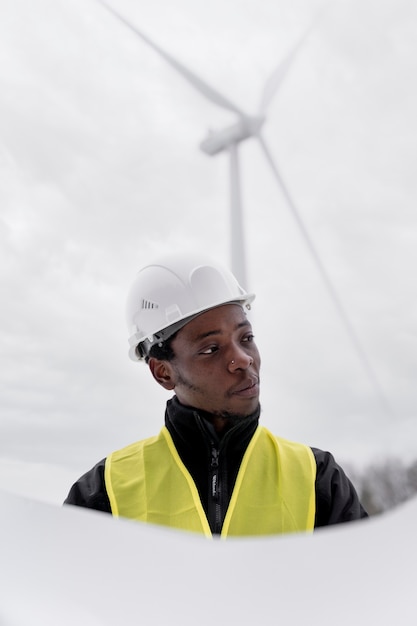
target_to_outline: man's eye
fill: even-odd
[[[252,342],[254,340],[254,336],[253,334],[249,334],[249,335],[244,336],[242,340],[242,341],[247,342]]]
[[[218,346],[214,345],[212,346],[210,346],[200,351],[200,354],[212,354],[214,353],[218,350]]]

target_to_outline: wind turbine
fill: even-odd
[[[103,0],[97,0],[101,5],[162,57],[185,79],[206,98],[221,108],[231,111],[237,115],[237,123],[218,131],[212,132],[201,142],[200,147],[205,153],[212,156],[227,150],[230,156],[230,190],[231,209],[230,213],[231,243],[231,268],[241,285],[247,289],[246,260],[244,243],[238,147],[242,141],[254,137],[259,140],[261,148],[286,201],[309,253],[321,277],[338,315],[379,401],[382,409],[389,417],[393,417],[393,411],[384,394],[372,366],[333,284],[316,249],[300,214],[280,174],[261,132],[262,127],[265,121],[266,111],[273,97],[277,92],[293,62],[312,29],[318,15],[296,44],[279,64],[265,84],[257,116],[249,115],[154,42],[122,15]]]
[[[237,123],[215,132],[211,131],[205,139],[201,142],[200,147],[206,154],[213,156],[223,151],[228,151],[230,159],[230,224],[231,268],[241,285],[247,289],[246,260],[243,229],[242,204],[238,150],[239,144],[243,141],[252,137],[260,137],[260,131],[265,121],[266,110],[294,59],[312,28],[312,24],[290,52],[278,66],[267,81],[265,85],[257,115],[249,115],[227,98],[153,41],[104,0],[98,0],[99,3],[143,41],[153,49],[166,61],[185,79],[206,98],[218,106],[236,114]]]

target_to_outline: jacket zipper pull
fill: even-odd
[[[218,491],[218,468],[219,464],[218,455],[219,455],[218,450],[214,447],[212,447],[211,452],[211,471],[212,469],[211,478],[211,493],[212,497],[217,499]]]

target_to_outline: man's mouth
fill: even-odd
[[[237,387],[231,392],[232,395],[236,395],[242,397],[256,397],[259,393],[259,377],[252,377],[246,380]]]

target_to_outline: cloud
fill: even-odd
[[[124,320],[124,301],[127,288],[139,267],[161,251],[197,247],[227,263],[229,258],[229,180],[227,154],[210,159],[197,149],[208,128],[230,124],[231,116],[207,102],[154,53],[119,24],[95,2],[66,5],[43,0],[35,8],[26,0],[8,5],[0,27],[0,50],[8,62],[1,68],[0,141],[0,276],[3,294],[0,315],[1,414],[0,455],[87,468],[111,450],[158,430],[162,422],[165,394],[153,385],[145,369],[128,362]],[[416,324],[413,271],[416,260],[415,196],[416,96],[413,27],[417,19],[413,2],[334,2],[312,33],[270,109],[264,133],[287,186],[399,419],[386,428],[394,433],[415,416]],[[335,311],[283,197],[254,139],[241,148],[244,208],[250,287],[258,294],[253,309],[256,336],[263,355],[263,420],[276,433],[321,445],[356,452],[355,437],[362,440],[363,454],[386,448],[389,437],[380,433],[381,407]],[[146,32],[247,111],[255,111],[265,79],[311,21],[319,2],[246,3],[156,2],[143,6],[126,0],[117,7]]]

